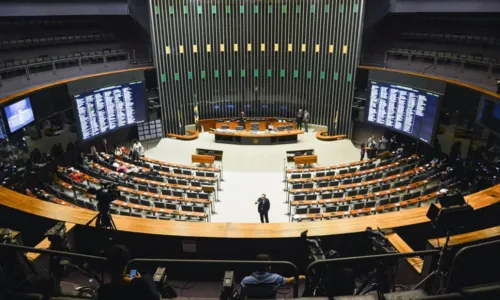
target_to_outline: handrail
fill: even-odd
[[[69,252],[44,249],[33,248],[24,246],[10,244],[0,243],[0,248],[9,248],[22,251],[23,252],[37,253],[44,254],[61,256],[73,258],[85,259],[94,260],[104,261],[108,260],[105,257],[95,256]]]
[[[449,291],[449,289],[450,283],[453,277],[455,266],[456,261],[460,258],[462,254],[472,249],[477,248],[494,244],[499,244],[500,240],[494,240],[496,241],[491,241],[473,245],[467,246],[460,249],[455,255],[452,262],[448,273],[445,291]]]
[[[299,279],[299,271],[298,267],[294,264],[290,262],[286,261],[266,261],[244,260],[204,260],[196,259],[192,260],[188,259],[147,259],[139,258],[130,260],[127,264],[127,269],[130,264],[143,263],[189,263],[212,264],[223,264],[256,265],[263,265],[267,266],[272,265],[278,265],[287,266],[293,269],[294,273],[293,296],[294,298],[298,298]]]
[[[439,56],[438,54],[432,55],[433,54],[419,53],[417,54],[409,52],[403,51],[392,50],[384,51],[384,69],[388,68],[387,67],[388,61],[388,54],[397,54],[408,57],[408,65],[410,65],[412,58],[416,56],[434,58],[433,66],[434,70],[436,68],[440,60],[448,60],[458,62],[460,63],[460,72],[463,73],[466,63],[476,64],[480,64],[488,67],[487,75],[490,80],[493,71],[496,67],[500,67],[500,64],[498,63],[485,62],[472,59],[456,57],[448,56]]]
[[[394,259],[405,258],[417,256],[436,256],[441,252],[437,250],[428,250],[411,252],[403,253],[383,254],[375,255],[371,255],[352,257],[347,257],[331,259],[319,260],[313,262],[307,266],[305,275],[307,279],[313,278],[312,270],[321,265],[332,264],[336,264],[354,261],[367,261],[371,260]]]

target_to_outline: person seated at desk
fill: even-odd
[[[240,294],[243,299],[275,299],[278,289],[287,285],[294,284],[295,280],[294,277],[286,278],[278,274],[271,273],[271,266],[259,264],[258,266],[258,270],[251,275],[244,278],[241,282],[241,290]],[[264,254],[259,254],[255,259],[259,261],[271,261],[270,255]],[[306,276],[300,275],[298,280],[304,281]]]
[[[83,183],[83,176],[80,171],[76,170],[73,170],[69,175],[70,178],[74,181],[79,183]]]
[[[118,166],[119,165],[117,169],[117,172],[124,173],[128,173],[129,170],[128,169],[123,163],[118,162]]]
[[[28,188],[26,188],[25,191],[26,195],[30,197],[37,198],[37,196]]]

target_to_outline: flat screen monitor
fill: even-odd
[[[79,137],[84,141],[89,140],[96,137],[116,130],[122,128],[144,122],[146,118],[146,114],[144,92],[144,83],[141,81],[131,82],[109,86],[94,90],[78,93],[73,95]]]
[[[367,118],[368,122],[382,126],[410,136],[429,144],[432,143],[437,121],[440,95],[439,94],[402,85],[385,82],[375,81],[369,81],[369,100]]]
[[[497,102],[492,99],[483,96],[480,107],[478,111],[477,122],[481,125],[485,127],[499,135],[500,135],[500,102]]]
[[[10,132],[13,133],[29,124],[35,120],[31,104],[30,98],[25,98],[12,104],[5,106],[4,109]]]

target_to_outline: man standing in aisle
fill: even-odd
[[[268,198],[266,198],[266,194],[263,193],[260,198],[259,197],[255,203],[256,204],[258,204],[258,213],[259,211],[261,223],[264,223],[264,219],[265,221],[265,223],[270,223],[269,222],[268,212],[270,208],[270,202]]]
[[[307,133],[308,131],[308,126],[310,115],[308,111],[306,110],[304,110],[303,120],[305,132]]]
[[[301,130],[302,128],[303,117],[303,113],[302,109],[298,109],[300,110],[298,111],[296,117],[297,129]]]

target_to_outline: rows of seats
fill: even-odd
[[[365,182],[390,176],[399,173],[404,173],[418,167],[423,161],[419,160],[415,157],[412,157],[390,162],[389,160],[377,163],[369,163],[356,167],[351,167],[334,171],[322,172],[300,173],[292,173],[287,182],[292,185],[292,189],[311,188],[314,186],[321,187],[344,185],[349,184]],[[304,187],[300,187],[302,183]]]
[[[440,186],[438,185],[425,190],[416,190],[412,192],[393,195],[390,197],[385,197],[378,199],[365,199],[352,203],[345,203],[321,205],[305,205],[296,207],[294,213],[292,220],[300,222],[305,221],[324,220],[353,217],[364,215],[368,215],[388,212],[405,208],[419,207],[436,199],[439,194],[438,190]]]
[[[208,220],[210,212],[210,207],[203,204],[201,206],[188,200],[166,200],[159,198],[137,194],[123,193],[121,191],[119,196],[111,205],[110,212],[114,214],[155,219],[190,221],[201,221]],[[97,210],[97,201],[94,195],[90,195],[83,190],[76,190],[76,198],[75,198],[70,184],[61,180],[56,180],[49,187],[58,197],[76,205],[82,207],[92,210]],[[64,177],[62,173],[58,175]]]
[[[113,61],[126,60],[128,59],[128,55],[125,49],[120,48],[116,49],[111,49],[108,48],[99,50],[87,52],[76,52],[59,55],[41,55],[32,58],[20,60],[5,60],[0,63],[0,73],[3,79],[23,75],[25,74],[25,67],[29,65],[30,67],[30,73],[52,70],[54,61],[57,69],[61,68],[74,67],[79,65],[79,58],[81,61],[82,65],[99,63],[103,63],[104,59],[103,58],[104,55],[109,56],[106,61]]]
[[[296,175],[294,179],[290,178],[292,187],[289,191],[290,213],[292,220],[302,221],[307,220],[317,220],[383,212],[398,208],[402,206],[421,205],[422,202],[429,200],[427,195],[435,195],[440,186],[432,182],[441,175],[437,164],[424,164],[426,160],[416,157],[411,157],[388,160],[384,162],[384,167],[380,168],[380,161],[370,162],[358,166],[354,168],[350,167],[338,170],[326,180],[322,180],[327,173],[322,172],[298,174],[300,178]],[[364,166],[368,166],[368,170],[358,171]],[[292,182],[299,179],[300,183]]]
[[[409,54],[413,57],[421,59],[425,59],[434,61],[436,58],[440,61],[449,62],[455,62],[457,63],[468,62],[468,64],[472,65],[476,64],[481,66],[487,64],[498,64],[500,61],[500,52],[497,57],[488,57],[480,55],[472,55],[457,53],[446,52],[442,51],[422,50],[402,48],[390,48],[387,53],[390,56],[407,58]]]
[[[312,189],[290,190],[290,194],[292,195],[292,206],[294,201],[301,201],[306,200],[313,201],[324,200],[321,202],[326,202],[330,201],[337,202],[347,202],[353,200],[385,195],[386,194],[412,189],[412,187],[422,186],[428,183],[430,178],[436,177],[435,176],[440,173],[432,173],[436,170],[432,170],[419,175],[423,176],[415,180],[415,178],[400,177],[395,177],[393,183],[387,180],[363,186],[354,185],[344,186],[338,186],[331,189],[317,188],[319,189]]]
[[[144,177],[152,180],[165,177],[169,180],[180,180],[184,179],[190,181],[196,182],[196,181],[213,183],[217,181],[217,177],[215,172],[202,172],[191,169],[186,169],[181,166],[177,167],[172,167],[165,165],[161,165],[147,162],[139,161],[134,161],[124,156],[122,157],[115,158],[116,161],[123,163],[128,167],[134,166],[138,167],[142,171],[149,172],[150,170],[154,170],[160,173],[160,175],[155,177],[148,175]],[[107,154],[103,154],[103,158],[109,159],[111,157]]]
[[[431,175],[436,171],[432,166],[426,165],[418,168],[411,168],[414,166],[408,166],[401,169],[395,169],[385,172],[381,172],[368,175],[362,175],[341,180],[331,180],[321,181],[316,183],[312,182],[305,183],[293,184],[290,193],[305,192],[320,192],[335,191],[341,189],[347,190],[354,188],[369,188],[375,185],[390,185],[392,181],[396,187],[413,183],[421,180],[430,174]]]
[[[453,43],[468,45],[484,46],[495,47],[500,47],[500,37],[492,36],[481,36],[467,35],[446,33],[412,32],[405,32],[400,33],[399,38],[403,40],[421,41]]]
[[[75,43],[90,42],[107,41],[114,40],[117,36],[113,33],[90,33],[92,34],[72,35],[54,36],[25,38],[21,39],[0,40],[0,50],[15,49],[30,47],[48,46],[68,44]]]
[[[165,167],[172,168],[172,170],[193,170],[196,172],[196,176],[205,176],[202,174],[209,172],[214,173],[218,173],[222,170],[216,167],[203,167],[190,165],[186,165],[167,162],[160,161],[145,157],[141,157],[139,161],[136,161],[133,163],[139,166],[143,166],[155,168],[160,168]],[[128,154],[128,150],[124,150],[124,154]]]
[[[302,221],[328,219],[352,217],[386,212],[419,206],[435,199],[440,193],[441,188],[450,186],[451,181],[441,183],[435,182],[412,189],[397,191],[393,193],[380,196],[373,195],[368,197],[363,197],[354,201],[348,201],[342,202],[346,199],[339,199],[339,202],[329,203],[322,203],[319,200],[317,204],[308,204],[307,201],[303,202],[299,201],[293,204],[293,209],[292,220]]]

